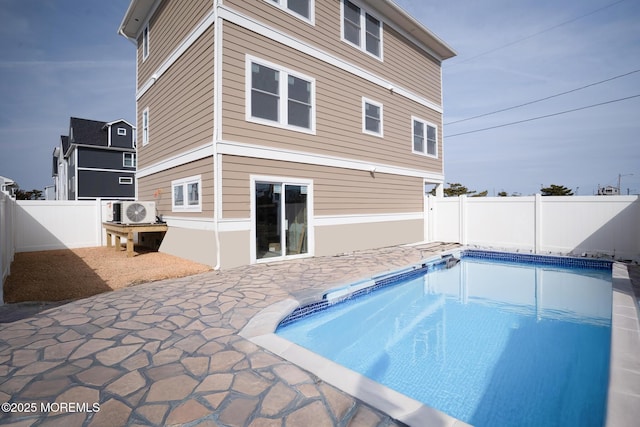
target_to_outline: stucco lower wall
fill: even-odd
[[[225,269],[230,268],[247,265],[251,263],[250,256],[250,246],[252,243],[250,231],[229,231],[220,233],[220,244],[222,249],[221,254],[221,267]]]
[[[214,231],[191,229],[170,226],[161,244],[159,251],[165,253],[176,256],[196,262],[208,265],[213,267],[216,263],[216,252],[215,235]]]
[[[424,220],[408,220],[404,221],[380,222],[371,223],[324,226],[315,226],[315,256],[321,256],[334,255],[347,252],[420,242],[424,239]]]

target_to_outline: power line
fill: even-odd
[[[459,133],[445,136],[445,138],[452,138],[458,136],[490,130],[514,125],[523,123],[542,119],[556,116],[587,109],[608,104],[619,102],[635,98],[640,97],[640,94],[627,97],[604,102],[587,106],[555,113],[550,114],[517,121],[485,128],[469,131]]]
[[[633,71],[600,81],[570,90],[525,103],[509,107],[491,112],[478,115],[467,118],[454,121],[443,124],[445,125],[449,125],[467,121],[507,111],[536,103],[557,97],[571,93],[591,87],[614,80],[623,77],[639,72],[640,72],[640,69],[638,69]]]
[[[456,62],[450,65],[449,69],[463,63],[473,60],[477,58],[511,46],[555,29],[596,13],[625,1],[627,0],[619,0],[617,1],[587,13],[552,26],[527,36],[521,38],[503,45],[478,54],[473,56]]]

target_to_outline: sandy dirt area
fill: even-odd
[[[6,303],[33,301],[62,301],[83,298],[93,295],[156,280],[181,277],[209,271],[211,267],[162,253],[149,251],[136,247],[134,257],[127,258],[125,250],[117,251],[112,248],[95,247],[67,250],[17,253],[11,267],[11,273],[4,284],[4,299]]]

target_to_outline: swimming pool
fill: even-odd
[[[387,386],[463,421],[476,425],[602,425],[604,421],[609,373],[609,347],[611,338],[611,263],[595,260],[465,251],[459,254],[462,261],[453,268],[445,269],[446,259],[432,262],[392,275],[329,292],[322,301],[298,309],[283,321],[277,334]],[[334,304],[345,297],[347,302]]]

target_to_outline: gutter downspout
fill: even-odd
[[[214,185],[214,230],[216,249],[216,264],[213,270],[219,270],[221,266],[221,251],[219,223],[221,215],[222,196],[221,198],[222,188],[221,181],[222,175],[220,166],[222,162],[220,161],[217,144],[222,139],[221,122],[221,110],[222,104],[221,100],[222,90],[222,25],[219,16],[219,9],[222,4],[222,0],[214,0],[214,61],[213,116],[213,151]]]

